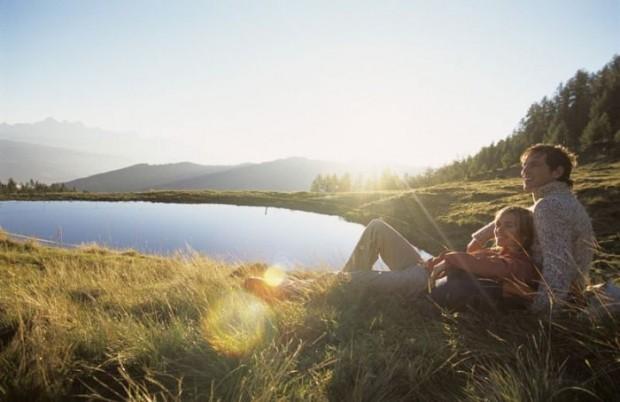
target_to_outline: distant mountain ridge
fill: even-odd
[[[155,188],[159,188],[167,183],[221,171],[231,168],[228,166],[206,166],[187,162],[160,165],[138,164],[108,172],[101,173],[87,177],[70,181],[64,184],[70,187],[75,187],[76,189],[94,192],[120,192],[143,191]]]
[[[11,178],[18,182],[25,182],[32,179],[49,184],[56,182],[63,182],[79,176],[89,175],[125,165],[129,162],[123,157],[82,152],[64,148],[0,139],[0,181],[6,181]]]
[[[239,166],[234,168],[165,184],[155,188],[164,189],[201,189],[205,188],[221,190],[253,190],[276,191],[305,191],[309,189],[312,181],[319,174],[344,173],[347,169],[345,165],[333,162],[320,161],[297,157],[293,157],[263,163]]]
[[[97,192],[117,192],[144,191],[153,189],[190,190],[212,189],[217,190],[250,190],[291,192],[296,191],[308,191],[312,182],[318,174],[368,173],[367,169],[363,171],[342,163],[314,160],[298,157],[293,157],[266,162],[228,166],[208,166],[186,163],[159,165],[140,164],[67,182],[67,186],[83,190]],[[422,169],[412,167],[405,171],[410,174],[420,173]]]
[[[80,122],[59,121],[51,117],[34,123],[0,124],[0,138],[2,139],[46,146],[56,147],[60,146],[74,151],[92,153],[93,148],[101,153],[121,156],[125,153],[118,146],[118,140],[122,138],[124,143],[129,133],[119,133],[86,126]]]
[[[187,162],[158,164],[138,163],[143,161],[152,163],[154,159],[188,161],[177,156],[185,152],[179,141],[141,139],[136,134],[115,132],[89,127],[79,122],[67,122],[49,118],[39,122],[12,124],[0,123],[0,180],[7,180],[11,177],[20,183],[33,179],[48,184],[61,182],[76,189],[95,192],[126,192],[159,189],[197,190],[202,189],[231,190],[298,191],[308,191],[316,175],[342,175],[349,172],[353,176],[360,175],[378,175],[385,167],[381,165],[372,167],[354,166],[341,163],[293,157],[258,163],[246,163],[234,165],[205,165]],[[392,170],[399,174],[407,173],[413,175],[422,172],[422,168],[403,166],[391,166]],[[158,159],[155,155],[164,156]]]
[[[88,126],[80,122],[60,121],[50,117],[44,120],[33,123],[20,123],[14,124],[0,123],[0,139],[29,143],[45,146],[60,147],[80,152],[93,153],[94,149],[97,153],[116,156],[126,161],[122,164],[112,168],[119,168],[141,162],[164,163],[170,160],[191,160],[187,156],[192,150],[181,142],[169,139],[157,138],[142,138],[137,133],[112,131]],[[76,174],[72,178],[83,177],[83,174]],[[97,170],[102,172],[111,168]]]
[[[62,182],[129,165],[137,161],[135,156],[128,153],[126,148],[118,145],[124,134],[111,132],[95,128],[90,128],[79,122],[62,122],[49,118],[39,122],[11,124],[0,123],[0,181],[12,178],[18,182],[24,182],[32,179],[47,184]]]

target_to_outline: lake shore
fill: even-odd
[[[158,191],[123,193],[95,193],[83,192],[0,194],[0,200],[33,201],[136,201],[168,203],[199,204],[203,203],[222,204],[245,206],[253,206],[276,207],[341,216],[346,219],[354,219],[353,209],[366,203],[386,198],[398,192],[378,192],[356,193],[328,194],[304,192],[294,192],[290,193],[280,192],[250,191],[226,191],[196,190],[190,191],[162,190]]]
[[[373,218],[382,218],[396,228],[415,244],[432,253],[437,253],[446,248],[461,249],[466,245],[472,232],[492,219],[495,212],[504,206],[512,204],[526,206],[531,205],[531,195],[522,193],[520,178],[504,178],[450,183],[404,191],[337,193],[322,193],[302,192],[288,193],[257,191],[153,191],[137,193],[89,193],[81,192],[34,194],[0,194],[0,200],[33,200],[138,201],[172,203],[207,203],[284,208],[340,216],[348,221],[365,225]],[[614,200],[620,199],[620,162],[610,163],[593,163],[578,167],[574,173],[576,194],[591,215],[596,235],[603,251],[620,255],[620,222],[617,218],[620,211],[620,207]]]

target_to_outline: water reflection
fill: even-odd
[[[329,266],[336,270],[342,266],[361,234],[363,227],[334,216],[276,208],[204,204],[172,204],[137,202],[35,201],[0,201],[0,227],[10,232],[42,238],[65,244],[77,244],[93,242],[116,248],[134,248],[142,252],[167,254],[180,250],[192,249],[230,261],[260,261],[289,268],[297,266]]]

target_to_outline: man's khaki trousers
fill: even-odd
[[[416,294],[425,289],[428,282],[428,273],[422,266],[423,260],[416,247],[411,244],[397,231],[383,220],[373,219],[365,229],[352,254],[342,270],[351,273],[352,281],[367,284],[369,289],[380,292],[403,292],[409,294]],[[391,271],[371,271],[379,256]]]

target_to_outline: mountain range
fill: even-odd
[[[0,138],[0,181],[6,182],[10,177],[19,182],[25,182],[31,179],[44,183],[64,182],[80,176],[91,175],[95,173],[116,168],[130,163],[127,159],[119,156],[82,152],[64,148],[41,145],[15,141],[5,140]]]
[[[342,163],[314,160],[298,157],[292,157],[260,163],[251,163],[229,166],[220,165],[212,166],[200,165],[186,162],[162,165],[139,164],[67,182],[66,186],[93,192],[119,192],[161,190],[196,190],[203,189],[226,190],[251,190],[288,192],[295,191],[308,191],[313,180],[320,174],[376,174],[381,172],[377,168],[352,167]],[[401,173],[415,174],[420,173],[421,169],[396,167],[394,171]]]
[[[49,118],[35,123],[20,123],[14,124],[0,123],[0,139],[8,140],[26,143],[63,148],[79,152],[118,156],[129,162],[128,164],[141,162],[162,163],[169,160],[172,155],[187,155],[188,146],[179,141],[161,138],[144,138],[133,132],[121,132],[101,129],[87,126],[81,122],[60,121],[53,118]]]
[[[21,183],[32,178],[44,183],[62,182],[79,190],[98,192],[121,192],[171,189],[186,190],[206,189],[227,190],[307,191],[318,174],[379,175],[385,166],[353,166],[341,163],[293,157],[258,163],[245,163],[234,165],[205,165],[187,162],[159,164],[135,163],[145,153],[136,151],[130,153],[125,145],[132,149],[148,150],[153,144],[130,134],[115,133],[87,127],[81,123],[61,122],[50,118],[34,124],[0,124],[0,180],[6,181],[10,177]],[[391,166],[392,171],[399,174],[406,173],[413,175],[419,173],[424,169],[408,166]]]

